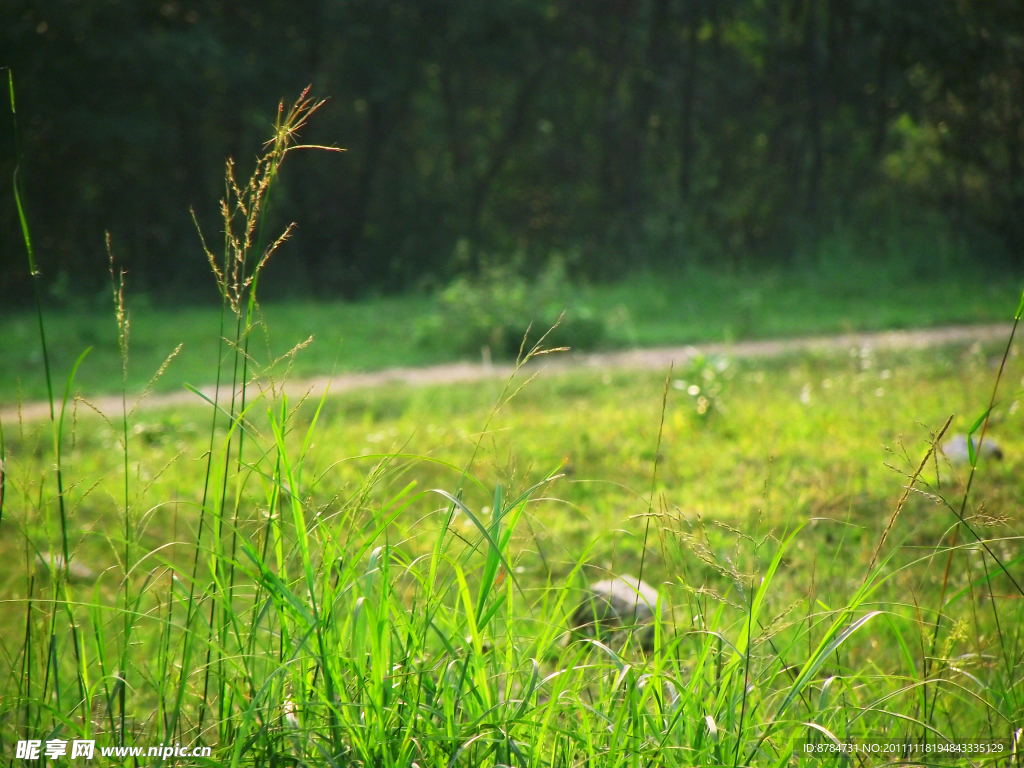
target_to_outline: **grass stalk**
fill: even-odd
[[[134,533],[131,516],[129,442],[127,391],[129,344],[129,320],[124,301],[124,271],[120,270],[115,276],[114,260],[109,233],[107,233],[106,242],[109,259],[114,308],[118,331],[118,345],[121,363],[121,434],[124,481],[123,488],[124,510],[124,541],[123,620],[124,624],[117,673],[121,693],[120,700],[120,745],[126,744],[126,724],[125,691],[128,685],[127,674],[127,654],[131,644],[133,617],[131,594],[131,576],[133,568],[133,546]]]
[[[15,146],[15,166],[12,179],[12,189],[28,261],[29,274],[32,282],[47,392],[51,427],[53,434],[54,468],[57,486],[57,499],[60,523],[64,587],[70,579],[70,554],[67,531],[67,516],[61,450],[63,418],[64,414],[63,407],[59,424],[56,420],[52,378],[42,305],[40,282],[42,276],[37,267],[31,234],[24,205],[19,175],[21,160],[13,71],[7,67],[11,113]],[[70,600],[65,600],[63,604],[71,626],[80,698],[82,702],[86,701],[85,685],[82,673],[83,667],[76,626]],[[53,615],[56,616],[56,602],[60,584],[54,587]],[[86,350],[75,365],[68,383],[69,387],[79,364],[88,350]],[[51,647],[56,640],[51,625]],[[88,713],[83,712],[83,723]],[[64,407],[68,401],[65,394]]]

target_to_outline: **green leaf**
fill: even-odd
[[[991,413],[992,408],[990,407],[981,414],[972,425],[968,431],[966,438],[969,461],[971,467],[975,467],[977,458],[977,449],[981,446],[976,446],[973,439],[974,434],[984,423]]]
[[[522,589],[515,577],[513,570],[508,563],[502,553],[498,544],[493,538],[489,530],[468,508],[463,502],[446,491],[439,489],[434,489],[433,492],[442,496],[462,510],[481,533],[496,554],[500,562],[504,567],[518,589],[522,594]]]
[[[68,401],[78,369],[86,357],[91,351],[93,347],[89,346],[80,355],[74,364],[66,383],[65,392],[61,407],[60,418],[57,427],[57,432],[55,438],[59,440],[59,436],[63,433],[64,416],[66,411]]]
[[[13,176],[13,190],[24,242],[25,242],[29,263],[30,276],[35,277],[38,273],[35,262],[34,256],[34,252],[27,220],[19,190],[18,175],[19,167],[16,167]]]
[[[968,430],[968,435],[972,435],[979,429],[991,412],[991,408],[988,408],[980,415]]]

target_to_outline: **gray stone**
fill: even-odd
[[[953,436],[942,445],[942,451],[952,464],[969,464],[969,455],[966,435],[961,433]],[[979,459],[989,459],[1002,460],[1004,451],[987,435],[978,452],[979,439],[976,435],[971,438]]]
[[[37,555],[36,563],[37,573],[42,577],[52,578],[51,566],[56,573],[62,573],[64,569],[64,557],[58,553],[52,555],[48,552],[42,552]],[[84,564],[76,560],[72,560],[68,569],[68,579],[70,583],[89,583],[95,581],[97,577],[94,571]]]
[[[604,642],[613,642],[617,644],[624,642],[631,629],[634,633],[634,640],[645,650],[651,650],[654,642],[654,623],[658,600],[657,589],[633,576],[624,574],[617,577],[596,582],[589,586],[588,593],[570,618],[570,630],[577,636],[594,637]]]

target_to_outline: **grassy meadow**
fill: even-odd
[[[51,432],[48,424],[5,425],[7,480],[1,577],[8,604],[2,627],[8,682],[4,743],[29,727],[113,743],[211,743],[219,762],[285,760],[371,764],[503,763],[574,765],[590,755],[605,765],[655,759],[671,765],[818,763],[799,752],[811,721],[839,738],[1008,740],[1019,722],[1020,594],[966,533],[949,549],[957,517],[929,494],[958,503],[968,469],[942,460],[929,463],[896,521],[873,577],[867,569],[882,534],[933,433],[954,413],[950,432],[967,430],[990,393],[998,350],[976,348],[878,355],[859,349],[768,362],[713,360],[671,373],[663,413],[664,375],[628,372],[542,375],[507,400],[522,382],[373,390],[304,403],[255,402],[246,417],[242,453],[227,417],[213,430],[213,472],[207,477],[211,406],[141,413],[129,422],[126,453],[120,416],[69,406],[62,455],[69,553],[99,578],[67,585],[45,579],[35,563],[37,551],[60,552],[62,536],[49,466]],[[1019,572],[1020,466],[1024,436],[1015,393],[1024,370],[1014,348],[991,430],[1007,457],[980,465],[966,515],[1011,573]],[[663,621],[655,653],[562,637],[587,581],[639,570],[661,592]],[[89,706],[79,700],[71,616],[78,627]],[[324,698],[322,666],[333,668],[335,702]],[[705,405],[687,391],[694,383],[711,396]],[[118,702],[118,667],[131,684]],[[842,633],[866,618],[868,623],[836,646]]]
[[[19,765],[17,742],[94,740],[105,764],[218,766],[693,766],[694,765],[1020,764],[1024,689],[1019,681],[1024,366],[1017,344],[881,354],[867,347],[765,361],[699,358],[660,374],[601,370],[422,388],[386,387],[314,400],[289,400],[275,386],[285,374],[303,375],[303,359],[336,360],[323,338],[275,362],[253,294],[263,250],[254,238],[263,201],[295,133],[316,106],[304,101],[283,116],[276,139],[248,185],[231,185],[225,206],[226,253],[210,259],[224,300],[225,333],[213,322],[207,350],[220,362],[220,389],[213,399],[170,410],[96,412],[75,391],[135,391],[155,373],[185,322],[159,324],[164,341],[149,345],[116,282],[113,347],[75,368],[53,350],[55,419],[0,424],[0,743],[4,756]],[[649,649],[635,637],[634,626],[596,636],[565,631],[587,583],[607,575],[635,573],[659,589],[654,638]],[[789,288],[731,297],[779,318],[779,326],[757,321],[745,330],[786,332],[835,328],[847,316],[805,286],[804,312],[782,312]],[[1002,462],[972,453],[968,465],[934,452],[955,431],[994,437],[1005,452]],[[997,318],[1005,313],[984,293],[933,304],[947,321],[972,306]],[[635,310],[636,343],[670,339],[655,309]],[[219,378],[217,364],[202,371],[186,358],[172,361],[160,381]],[[877,751],[856,755],[827,751],[849,740]],[[50,335],[77,350],[70,322]],[[865,328],[871,305],[851,300]],[[699,317],[681,293],[682,319]],[[710,336],[723,332],[719,318],[702,326]],[[27,330],[16,354],[31,355]],[[209,757],[174,751],[210,747]]]
[[[819,269],[806,265],[785,273],[728,274],[700,268],[667,275],[634,276],[617,283],[575,287],[564,298],[602,323],[600,339],[568,339],[573,348],[608,349],[660,346],[1004,321],[1018,297],[1020,281],[967,266],[910,272],[897,261],[853,261],[844,269]],[[267,330],[256,339],[262,359],[274,359],[312,336],[316,342],[295,359],[293,373],[298,377],[441,363],[463,359],[480,360],[480,345],[460,344],[450,328],[431,323],[444,312],[438,295],[409,295],[350,302],[281,301],[260,306],[259,314]],[[128,372],[128,391],[139,393],[169,354],[182,344],[176,362],[156,384],[157,391],[178,391],[186,382],[198,387],[214,383],[222,318],[217,307],[187,306],[176,308],[132,301],[130,275],[127,302],[131,313],[131,366]],[[75,381],[90,397],[119,391],[121,375],[117,325],[109,310],[109,296],[102,296],[101,307],[76,305],[45,311],[50,357],[56,368],[67,371],[86,347],[91,350]],[[46,398],[37,321],[34,312],[0,313],[0,404]],[[553,322],[558,314],[538,309],[532,318]]]

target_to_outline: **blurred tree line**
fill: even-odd
[[[870,253],[901,232],[920,232],[927,251],[934,240],[983,243],[1017,262],[1024,239],[1024,6],[1013,0],[463,0],[0,0],[0,63],[14,68],[26,200],[43,276],[54,293],[101,291],[106,284],[105,229],[135,288],[181,300],[213,291],[188,209],[193,206],[210,242],[215,244],[225,157],[235,157],[242,176],[266,139],[279,99],[292,100],[306,84],[328,101],[302,138],[346,148],[347,152],[293,154],[271,209],[275,225],[298,221],[294,240],[275,256],[273,290],[334,296],[430,286],[498,260],[529,273],[560,253],[571,273],[597,279],[694,260],[733,268],[813,258],[823,241]],[[0,293],[9,303],[29,294],[25,263],[10,185],[0,190]],[[8,181],[14,166],[13,132],[5,119],[1,170]]]

